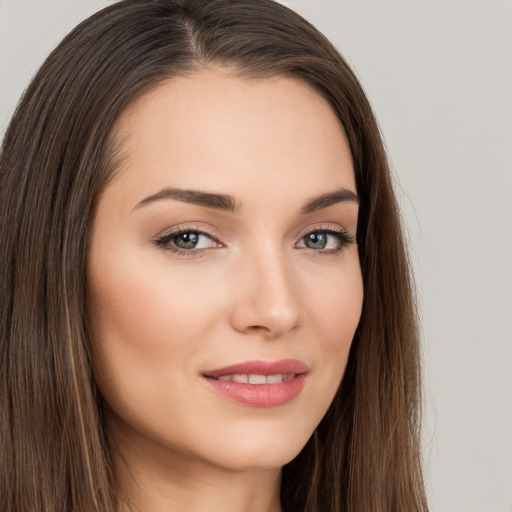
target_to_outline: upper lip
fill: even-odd
[[[263,361],[257,360],[238,363],[224,367],[203,372],[206,377],[217,377],[226,375],[243,374],[273,375],[282,374],[302,374],[307,372],[309,368],[304,362],[294,359],[283,359],[275,361]]]

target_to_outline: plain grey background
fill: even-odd
[[[512,2],[501,0],[373,0],[290,0],[282,2],[299,12],[326,34],[353,66],[367,92],[380,123],[397,179],[397,188],[409,232],[422,312],[422,331],[425,362],[425,416],[424,455],[432,512],[512,512],[512,94]],[[2,136],[22,91],[48,53],[72,27],[88,15],[111,2],[106,0],[0,0],[0,132]]]

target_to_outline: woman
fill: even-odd
[[[48,58],[26,92],[6,134],[0,162],[1,276],[1,380],[2,436],[1,502],[5,511],[54,510],[92,511],[161,510],[330,511],[426,511],[419,451],[419,349],[409,268],[382,142],[368,102],[353,73],[329,42],[297,14],[270,0],[124,0],[105,9],[79,25]]]

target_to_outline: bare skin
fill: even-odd
[[[100,198],[92,228],[88,270],[95,333],[93,361],[98,386],[106,404],[107,430],[123,495],[119,511],[170,512],[281,512],[279,497],[281,468],[300,452],[329,407],[343,375],[352,339],[361,314],[363,291],[356,241],[358,205],[351,156],[340,123],[325,101],[302,83],[283,77],[255,80],[238,78],[218,68],[168,80],[130,106],[118,122],[117,130],[125,143],[123,163]],[[307,366],[299,393],[276,405],[245,403],[217,392],[209,371],[246,361],[272,362],[293,359]],[[285,374],[277,377],[287,381],[297,376]]]

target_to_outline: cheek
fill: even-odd
[[[358,260],[353,257],[340,270],[337,275],[333,273],[330,279],[324,279],[322,289],[315,294],[313,299],[314,305],[310,308],[315,317],[315,324],[322,329],[324,334],[322,337],[334,350],[343,348],[350,344],[360,319],[363,300],[363,285],[361,272]]]
[[[330,390],[332,397],[336,391],[343,376],[353,338],[361,316],[363,297],[363,286],[360,268],[358,260],[354,260],[339,272],[338,278],[325,281],[322,293],[314,295],[314,305],[309,309],[314,319],[311,323],[316,327],[318,335],[317,339],[320,347],[319,352],[321,359],[321,364],[317,366],[315,371],[321,373],[321,385]]]
[[[109,407],[130,424],[139,426],[141,430],[151,429],[151,424],[168,424],[167,412],[171,403],[179,403],[184,394],[181,385],[196,373],[199,357],[205,350],[208,329],[217,320],[220,307],[206,291],[199,274],[187,272],[170,272],[156,262],[152,265],[144,264],[136,259],[123,261],[122,257],[117,257],[115,266],[91,268],[90,284],[94,324],[93,367],[98,388]]]
[[[119,268],[100,276],[97,280],[98,284],[93,291],[93,302],[97,323],[96,328],[97,334],[96,338],[102,349],[108,349],[110,344],[122,345],[135,352],[143,352],[145,356],[149,356],[153,350],[161,348],[162,342],[169,337],[169,325],[174,317],[181,318],[180,303],[168,304],[169,294],[164,294],[165,290],[160,282],[160,288],[155,288],[147,273],[137,270],[124,275]],[[162,318],[167,320],[162,324]]]
[[[319,302],[324,325],[331,335],[326,335],[327,339],[331,339],[333,344],[342,348],[348,344],[350,345],[361,316],[363,296],[362,282],[354,276],[352,286],[341,289],[337,288],[333,289],[331,295],[325,294]]]
[[[197,345],[189,343],[193,339],[199,342],[214,320],[216,308],[207,305],[214,302],[198,277],[185,272],[176,272],[169,275],[156,265],[138,264],[124,265],[119,261],[116,266],[98,274],[92,287],[92,299],[96,320],[96,337],[104,348],[115,345],[122,350],[129,351],[146,360],[154,358],[156,363],[163,361],[161,357],[167,353],[175,355],[181,350],[192,351]]]

